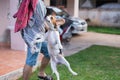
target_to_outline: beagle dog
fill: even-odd
[[[49,27],[49,28],[46,34],[46,38],[48,42],[48,48],[49,54],[51,59],[50,60],[51,68],[54,74],[55,72],[57,79],[58,80],[60,80],[59,72],[57,70],[57,65],[60,64],[64,64],[73,75],[77,75],[77,73],[73,71],[71,67],[70,66],[69,62],[65,59],[61,50],[63,49],[63,47],[60,40],[60,35],[58,29],[58,25],[57,25],[55,16],[50,15],[46,17],[47,21],[46,22]]]

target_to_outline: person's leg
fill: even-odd
[[[44,56],[41,62],[40,70],[38,74],[38,76],[46,77],[44,76],[46,76],[45,71],[46,68],[50,60],[50,59],[47,46],[47,42],[44,42],[42,43],[41,52]]]
[[[23,80],[29,80],[29,78],[32,72],[32,67],[36,64],[37,60],[38,52],[37,52],[33,54],[32,55],[31,50],[28,46],[27,53],[27,55],[26,62],[24,66],[23,73]]]
[[[45,70],[49,62],[49,59],[45,57],[42,58],[44,59],[42,59],[40,68],[38,76],[42,76],[43,77],[48,76],[45,74]]]
[[[23,80],[29,80],[29,78],[32,72],[32,67],[26,64],[24,65],[23,74]]]

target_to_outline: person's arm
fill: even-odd
[[[61,19],[57,19],[56,21],[57,25],[62,25],[66,22],[65,21],[62,17]]]

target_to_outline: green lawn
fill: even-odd
[[[88,26],[88,31],[96,32],[103,33],[112,34],[116,34],[120,35],[120,28],[110,27],[104,27],[92,26]]]
[[[96,45],[92,46],[86,49],[75,54],[65,58],[70,62],[71,66],[75,72],[76,71],[78,74],[78,76],[72,76],[64,65],[62,65],[58,66],[58,72],[59,70],[61,80],[120,80],[120,48],[109,47],[105,46],[99,46]],[[34,72],[30,80],[37,80],[37,76],[38,70],[35,71],[37,72]],[[49,65],[46,71],[49,75],[50,74],[52,73]],[[56,76],[54,75],[53,74],[54,80],[56,80]],[[19,80],[21,80],[20,78]]]

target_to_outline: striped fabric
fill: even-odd
[[[38,3],[37,3],[35,12],[34,12],[32,17],[31,17],[27,26],[23,29],[21,31],[22,36],[24,40],[27,44],[30,48],[31,46],[31,42],[33,42],[33,41],[37,34],[38,35],[39,34],[44,36],[45,34],[44,19],[44,18],[46,14],[46,8],[42,0],[38,0]]]

